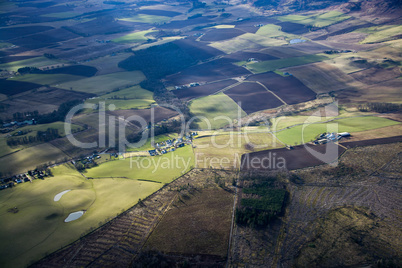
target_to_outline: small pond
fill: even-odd
[[[306,40],[298,39],[293,39],[292,40],[291,39],[289,43],[291,44],[294,44],[306,42]]]

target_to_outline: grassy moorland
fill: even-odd
[[[231,221],[231,213],[233,202],[232,194],[217,187],[199,190],[192,194],[184,194],[176,200],[175,205],[163,218],[147,241],[145,247],[152,250],[156,250],[164,252],[169,252],[189,254],[206,254],[217,255],[223,257],[227,256],[227,250]]]
[[[24,183],[12,189],[5,190],[0,192],[0,214],[1,218],[0,225],[0,267],[24,267],[52,252],[78,239],[83,235],[114,217],[118,214],[137,203],[140,197],[142,199],[159,189],[162,185],[158,183],[117,178],[111,178],[95,180],[88,180],[83,177],[70,165],[56,167],[52,169],[54,177],[48,177],[43,180],[36,180],[31,183]],[[77,220],[67,223],[63,221],[71,212],[84,210],[85,214]],[[55,195],[66,190],[70,190],[58,202],[54,202]]]
[[[194,100],[189,104],[190,111],[193,115],[197,116],[200,121],[197,126],[201,129],[215,129],[220,128],[228,124],[233,123],[233,120],[237,118],[240,114],[240,117],[244,117],[246,114],[234,101],[223,93],[220,93],[216,95],[212,95]]]

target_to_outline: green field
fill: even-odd
[[[321,133],[328,132],[348,132],[353,135],[354,132],[358,132],[390,126],[400,124],[398,122],[384,118],[377,117],[371,116],[365,117],[357,117],[335,120],[328,123],[310,124],[303,125],[297,126],[275,133],[279,140],[287,144],[292,145],[305,143],[314,140],[317,135]]]
[[[247,68],[254,73],[261,73],[270,71],[274,71],[278,69],[294,66],[302,65],[310,63],[318,62],[329,59],[328,58],[328,57],[321,54],[315,54],[311,55],[308,55],[304,56],[287,58],[274,60],[265,61],[253,63],[249,63],[247,64]]]
[[[35,83],[43,85],[56,85],[60,83],[65,83],[77,81],[84,78],[83,76],[72,75],[66,74],[25,74],[27,75],[17,76],[12,78],[8,80],[11,80],[18,81]]]
[[[153,93],[138,86],[135,86],[127,88],[121,90],[109,93],[101,96],[97,98],[93,98],[86,101],[86,103],[92,103],[97,104],[104,101],[107,108],[110,104],[116,105],[116,110],[127,109],[143,109],[148,108],[155,103],[153,97]]]
[[[274,24],[268,24],[261,27],[260,27],[256,34],[259,35],[272,38],[278,37],[282,37],[289,41],[292,39],[298,38],[302,38],[300,36],[288,33],[281,31],[281,27]]]
[[[25,149],[6,156],[0,157],[0,169],[3,174],[18,174],[35,169],[39,165],[45,164],[45,163],[63,160],[67,156],[60,150],[49,143],[45,143],[34,146]]]
[[[66,83],[60,84],[58,87],[65,89],[73,89],[71,90],[101,95],[123,87],[134,85],[139,83],[146,78],[141,71],[133,71],[131,72],[120,72],[92,77],[79,80],[80,81],[73,81]]]
[[[0,267],[24,267],[52,252],[78,239],[85,234],[109,220],[138,202],[139,198],[143,199],[160,188],[162,184],[150,182],[115,178],[111,179],[88,180],[81,176],[72,166],[59,166],[52,169],[54,177],[47,177],[43,180],[36,180],[32,183],[27,182],[10,189],[0,191]],[[81,210],[87,211],[80,219],[67,223],[63,221],[70,213]],[[55,195],[66,190],[72,190],[67,193],[57,202],[53,200]],[[17,207],[18,213],[8,212],[8,209]]]
[[[42,67],[46,66],[63,64],[64,62],[60,60],[49,59],[45,57],[37,57],[29,59],[0,64],[0,69],[4,69],[10,71],[16,71],[20,68],[25,67]]]
[[[151,23],[149,24],[159,23],[163,23],[169,21],[170,19],[169,17],[152,15],[141,14],[137,14],[137,15],[127,18],[118,19],[120,20],[130,22]]]
[[[276,17],[278,19],[284,22],[291,22],[296,23],[313,26],[316,27],[325,27],[350,18],[350,16],[345,15],[341,12],[337,11],[329,11],[329,12],[321,14],[315,15],[288,15]]]
[[[150,35],[148,34],[155,32],[157,32],[158,31],[152,30],[148,30],[146,31],[142,31],[129,34],[123,36],[118,38],[112,39],[113,42],[120,43],[140,43],[148,40],[149,39],[155,39]]]
[[[223,127],[228,124],[233,123],[233,120],[239,117],[243,117],[247,114],[229,97],[222,93],[216,95],[212,95],[200,98],[195,100],[190,103],[189,107],[190,111],[194,116],[198,116],[201,121],[198,124],[198,128],[203,129],[215,129]],[[223,118],[217,118],[219,117],[225,117]]]
[[[381,26],[377,26],[361,29],[356,30],[356,32],[358,32],[362,33],[369,34],[361,43],[363,44],[367,44],[387,41],[392,40],[392,37],[401,35],[402,30],[402,26],[400,25],[385,25]]]
[[[191,146],[188,145],[178,149],[174,152],[170,152],[162,156],[146,157],[135,157],[111,161],[102,164],[96,167],[90,169],[84,174],[88,177],[99,178],[110,178],[123,177],[129,179],[134,179],[159,182],[160,184],[168,183],[185,173],[194,167],[194,155]]]

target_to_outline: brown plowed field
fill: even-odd
[[[386,144],[398,142],[402,142],[402,134],[401,136],[397,136],[385,138],[372,139],[368,140],[353,141],[349,141],[346,139],[345,139],[340,143],[344,146],[348,148],[351,148],[363,146],[377,145],[382,144]]]
[[[236,83],[237,81],[232,79],[228,79],[228,80],[221,81],[207,84],[199,86],[186,88],[172,91],[177,97],[185,101],[189,101],[188,100],[197,98],[210,95],[231,85]]]
[[[255,169],[260,170],[274,170],[283,169],[292,170],[315,166],[335,161],[345,150],[344,148],[333,143],[329,143],[325,145],[302,145],[293,147],[291,150],[284,148],[263,151],[242,155],[242,170],[251,170]],[[319,154],[324,154],[326,155],[317,155],[320,157],[316,157],[310,153],[309,149],[313,150]],[[326,151],[331,153],[326,154]]]
[[[240,104],[242,109],[248,114],[263,110],[265,110],[281,106],[283,103],[277,98],[260,85],[256,83],[248,83],[242,83],[224,92],[227,95],[235,101],[235,102]]]
[[[309,101],[315,99],[316,95],[311,89],[307,87],[296,78],[292,76],[284,77],[272,72],[263,73],[251,76],[246,80],[253,81],[259,81],[264,85],[270,90],[276,94],[288,104],[295,104],[304,102]]]
[[[226,29],[215,29],[208,31],[203,37],[202,35],[201,41],[205,41],[209,42],[220,41],[230,39],[238,36],[244,34],[244,31],[239,30],[234,28],[228,28]]]

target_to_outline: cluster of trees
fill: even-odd
[[[140,70],[145,74],[148,79],[159,79],[168,75],[176,73],[196,63],[197,62],[191,55],[187,53],[177,45],[172,42],[161,45],[150,47],[142,50],[136,51],[135,55],[128,58],[120,62],[118,66],[129,71]]]
[[[43,71],[36,67],[23,67],[18,69],[18,73],[23,74],[29,74],[27,73],[34,74],[39,74],[43,72]]]
[[[243,179],[248,181],[252,185],[248,188],[244,188],[242,193],[252,196],[252,198],[243,198],[241,201],[241,207],[236,209],[236,223],[239,224],[248,226],[252,228],[265,226],[282,213],[286,199],[287,191],[281,187],[281,184],[277,178],[277,176],[263,175],[253,175],[245,176]]]
[[[13,120],[16,121],[22,121],[27,119],[38,118],[39,116],[39,112],[36,110],[32,112],[17,112],[13,114]]]
[[[49,128],[45,131],[37,131],[37,132],[36,136],[32,136],[14,137],[7,139],[7,145],[10,146],[14,146],[28,144],[40,142],[48,142],[57,138],[61,137],[57,129],[51,128]]]
[[[381,103],[367,103],[358,105],[358,109],[363,112],[367,112],[371,111],[381,113],[398,112],[402,111],[402,104],[392,103],[387,103],[383,102]]]
[[[99,165],[94,161],[88,162],[77,161],[74,165],[77,170],[80,171],[80,172],[85,170],[86,169],[91,168]]]
[[[82,103],[82,100],[71,100],[73,101],[68,101],[61,104],[57,110],[55,110],[51,113],[40,115],[36,118],[35,118],[38,123],[41,124],[50,123],[58,121],[64,121],[65,118],[68,112],[75,106]]]

